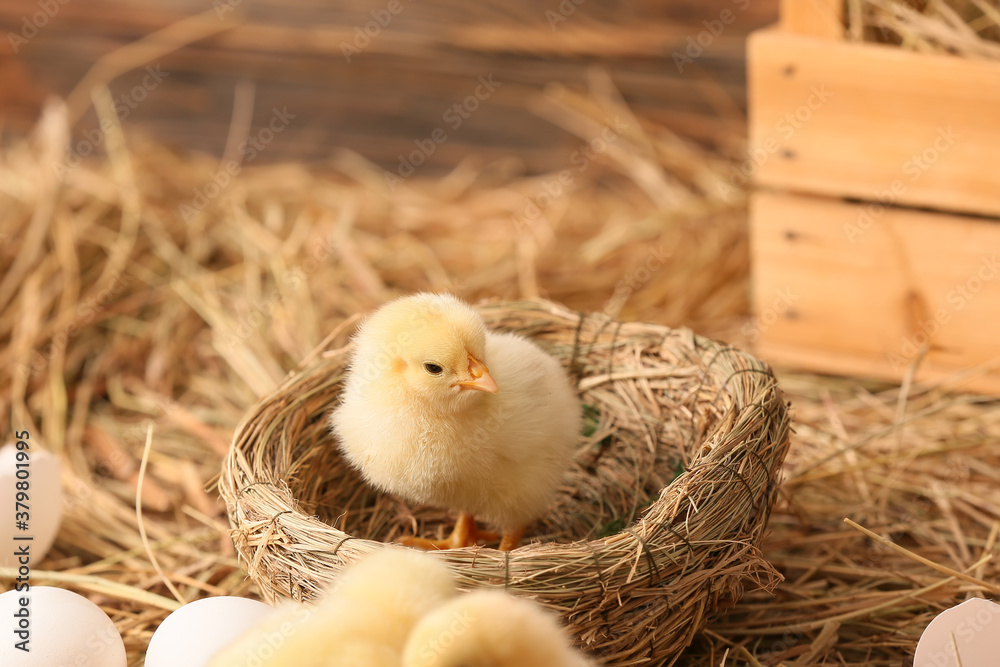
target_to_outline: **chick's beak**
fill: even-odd
[[[470,354],[469,357],[469,372],[473,379],[468,381],[458,382],[457,385],[464,389],[470,389],[484,391],[490,393],[498,393],[498,386],[493,378],[490,374],[486,365]]]

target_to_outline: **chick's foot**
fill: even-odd
[[[525,531],[523,527],[518,529],[504,533],[500,542],[499,551],[511,551],[518,547]]]
[[[489,531],[481,531],[476,527],[474,517],[466,513],[461,513],[452,532],[448,538],[441,540],[436,540],[412,536],[401,538],[398,543],[408,546],[428,550],[439,550],[460,548],[470,546],[475,546],[482,542],[495,542],[500,538],[497,533]]]

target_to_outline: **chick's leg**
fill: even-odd
[[[492,532],[478,530],[473,516],[466,513],[461,513],[450,536],[442,540],[436,540],[414,537],[405,537],[400,540],[402,544],[427,550],[434,550],[451,549],[477,545],[481,541],[489,542],[497,540],[499,536]]]
[[[500,551],[510,551],[518,547],[525,531],[525,527],[522,527],[517,529],[503,533],[499,548]]]
[[[452,535],[454,536],[457,532],[460,536],[458,539],[462,546],[473,546],[481,542],[496,542],[500,537],[498,533],[490,531],[483,531],[478,529],[474,517],[470,514],[462,512],[459,517]]]

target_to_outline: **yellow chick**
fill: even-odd
[[[403,542],[424,548],[457,548],[496,538],[495,534],[477,531],[474,516],[502,531],[501,551],[518,546],[526,526],[546,510],[571,459],[580,429],[580,402],[561,364],[524,337],[488,331],[479,313],[454,296],[420,293],[385,304],[363,322],[354,338],[355,347],[340,406],[331,414],[330,423],[345,457],[372,485],[416,503],[446,507],[461,512],[453,532],[447,540],[408,539]]]
[[[444,564],[429,555],[402,548],[387,548],[352,565],[335,582],[331,595],[349,604],[371,604],[377,607],[381,615],[379,632],[384,642],[399,650],[403,646],[409,632],[419,619],[431,610],[457,594],[453,576]]]
[[[402,648],[411,630],[420,618],[456,594],[454,581],[446,566],[426,555],[402,548],[389,548],[366,558],[344,572],[330,591],[315,606],[287,603],[212,659],[208,667],[399,667]]]
[[[566,633],[553,616],[531,602],[514,598],[500,591],[478,591],[452,599],[423,618],[413,630],[403,651],[402,667],[587,667],[593,663],[572,647]]]

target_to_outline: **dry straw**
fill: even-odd
[[[64,519],[53,551],[33,568],[33,584],[63,586],[90,597],[108,613],[125,639],[130,667],[139,666],[151,633],[179,603],[152,564],[153,557],[186,602],[210,595],[258,595],[235,555],[224,505],[203,487],[218,474],[239,421],[332,331],[330,347],[343,345],[347,318],[408,290],[453,290],[470,301],[543,295],[582,311],[622,309],[620,319],[682,326],[742,345],[741,331],[760,332],[760,322],[747,321],[749,260],[742,190],[720,197],[735,165],[630,112],[596,77],[590,97],[553,87],[547,99],[548,117],[586,138],[588,118],[606,123],[608,114],[630,118],[619,147],[581,173],[570,191],[521,228],[510,220],[554,175],[524,176],[512,162],[464,162],[444,178],[416,178],[389,194],[380,170],[353,154],[337,153],[324,171],[297,165],[250,165],[195,219],[186,222],[176,211],[217,172],[219,160],[178,155],[131,132],[106,143],[107,156],[88,160],[56,179],[52,165],[65,159],[65,124],[50,115],[29,140],[0,147],[0,405],[0,431],[27,428],[64,461]],[[891,387],[866,381],[783,373],[779,382],[794,407],[795,425],[776,502],[760,549],[784,578],[773,592],[752,590],[697,635],[681,661],[694,667],[850,665],[872,667],[908,665],[920,633],[935,614],[974,595],[997,599],[1000,564],[1000,405],[995,398],[956,394],[952,385]],[[389,498],[376,513],[347,512],[336,526],[358,536],[435,531],[448,518],[425,509],[412,516]],[[610,503],[598,530],[616,531],[610,508],[629,507],[615,483],[622,471],[608,468]],[[654,249],[671,257],[647,282],[634,279]],[[139,534],[135,504],[143,459],[142,518],[148,541]],[[620,381],[587,390],[607,391],[622,416],[632,408],[610,392]],[[635,550],[636,583],[649,574],[643,551]],[[0,589],[10,589],[16,572],[0,568]],[[553,541],[557,535],[541,523],[532,538]],[[332,238],[337,243],[325,262],[313,260]],[[649,199],[653,182],[673,203]],[[149,420],[155,427],[147,457],[144,446]],[[305,366],[340,361],[313,355]],[[295,489],[301,499],[331,492]],[[588,441],[602,441],[609,431],[597,430]]]
[[[974,59],[1000,60],[1000,8],[994,0],[880,0],[853,0],[847,4],[848,34],[854,39],[891,43],[910,50],[927,53],[947,53]]]
[[[538,183],[494,166],[466,163],[445,179],[416,181],[390,198],[382,189],[379,172],[359,160],[341,162],[351,166],[351,180],[290,165],[247,168],[201,220],[186,225],[175,210],[217,169],[217,161],[183,159],[130,133],[111,158],[82,164],[56,186],[51,165],[61,133],[49,122],[31,139],[0,150],[0,257],[12,288],[0,316],[0,429],[28,428],[63,459],[65,514],[53,552],[33,569],[34,584],[63,586],[89,596],[110,615],[125,638],[130,667],[140,665],[149,637],[169,611],[180,605],[153,566],[136,524],[137,479],[149,420],[156,424],[141,495],[148,548],[186,601],[210,595],[258,595],[234,554],[224,505],[202,488],[219,472],[232,434],[245,414],[332,331],[333,348],[345,340],[337,324],[403,291],[457,288],[471,302],[488,295],[542,293],[582,311],[597,310],[657,247],[672,255],[648,282],[636,282],[621,319],[685,325],[736,342],[747,323],[748,259],[744,213],[692,197],[684,212],[656,208],[619,175],[627,162],[592,165],[574,190],[518,237],[495,229]],[[684,664],[700,667],[845,665],[892,667],[908,664],[921,631],[936,613],[971,596],[998,597],[993,588],[957,578],[928,561],[994,585],[1000,578],[1000,405],[995,399],[957,394],[947,387],[888,387],[863,380],[784,374],[780,385],[794,406],[795,426],[781,487],[761,550],[784,577],[773,593],[749,591],[736,606],[706,626],[683,656]],[[313,266],[311,259],[329,236],[350,241],[354,253]],[[128,193],[138,193],[142,206],[137,232],[122,224]],[[653,126],[643,127],[663,160],[676,144]],[[129,157],[134,190],[110,167]],[[721,166],[694,154],[688,173]],[[843,523],[845,516],[880,536],[876,540]],[[0,587],[9,589],[17,573],[0,570]],[[351,512],[341,520],[353,531],[359,517]]]
[[[464,588],[497,587],[540,602],[561,615],[582,646],[609,664],[672,663],[711,617],[738,601],[746,585],[770,590],[780,578],[758,549],[774,501],[789,435],[788,412],[775,379],[765,364],[742,352],[684,330],[643,323],[617,323],[603,314],[583,315],[543,300],[483,305],[480,310],[491,327],[531,336],[558,358],[576,376],[586,418],[575,461],[550,512],[535,527],[532,541],[509,554],[481,546],[435,553],[449,565]],[[422,534],[441,533],[446,516],[432,508],[410,508],[367,487],[340,457],[325,420],[337,402],[349,347],[322,355],[254,407],[237,429],[221,482],[238,550],[247,570],[267,598],[313,599],[345,567],[413,526]]]

